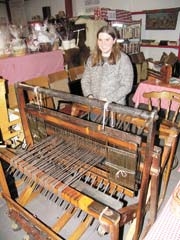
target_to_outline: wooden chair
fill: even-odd
[[[27,97],[30,102],[34,102],[34,103],[42,105],[42,106],[50,108],[55,108],[53,99],[49,97],[48,99],[46,96],[43,96],[36,93],[29,92]],[[30,79],[24,82],[27,84],[39,87],[44,87],[49,88],[49,80],[48,76],[38,76],[40,77],[35,77],[37,78]]]
[[[70,79],[69,84],[70,92],[73,94],[77,95],[81,95],[81,96],[83,95],[81,87],[81,80],[84,70],[84,66],[82,65],[83,66],[79,66],[71,68],[68,70],[69,76],[69,81]]]
[[[77,80],[82,78],[82,75],[84,71],[84,66],[82,66],[84,65],[80,66],[69,68],[68,73],[69,73],[69,77],[70,81],[72,81]]]
[[[12,109],[12,108],[16,108],[18,104],[17,101],[15,89],[14,84],[9,84],[8,82],[8,91],[7,95],[8,101],[8,107]]]
[[[2,138],[2,140],[10,143],[11,140],[16,138],[16,139],[13,144],[12,142],[12,147],[17,147],[18,143],[19,142],[23,141],[24,137],[23,131],[22,129],[21,120],[18,111],[15,111],[18,109],[10,109],[7,105],[7,95],[5,83],[6,82],[4,79],[0,79],[0,109],[1,115],[0,124],[0,128],[3,140]],[[18,142],[16,141],[17,139],[18,141]]]
[[[180,95],[179,93],[167,91],[163,91],[159,92],[154,91],[152,92],[148,92],[143,94],[143,97],[148,98],[148,108],[151,112],[155,106],[156,104],[157,111],[161,113],[159,117],[160,117],[161,120],[163,120],[163,124],[168,126],[171,127],[173,126],[179,128],[178,116],[180,109]],[[166,106],[166,109],[162,107],[163,102]],[[175,110],[174,111],[170,110],[174,107]]]
[[[48,75],[49,81],[49,87],[52,89],[60,90],[66,92],[70,92],[68,83],[69,79],[68,72],[66,70],[62,70],[57,72],[56,72]],[[53,100],[54,100],[55,108],[59,110],[60,106],[61,102],[62,103],[59,98],[54,97]],[[62,108],[62,105],[61,106]]]
[[[148,99],[148,107],[149,111],[151,111],[155,108],[156,108],[159,114],[159,118],[158,122],[159,122],[156,136],[156,140],[157,138],[161,144],[163,143],[164,150],[161,162],[161,175],[162,179],[161,184],[160,200],[159,203],[161,204],[164,198],[166,191],[171,171],[173,163],[175,156],[177,144],[178,142],[179,132],[180,120],[179,122],[180,100],[180,94],[179,94],[175,92],[164,91],[160,92],[154,92],[148,92],[143,94],[143,97]],[[173,111],[171,110],[174,109]]]

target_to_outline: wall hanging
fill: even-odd
[[[178,15],[178,11],[162,12],[158,11],[160,12],[152,13],[147,13],[146,16],[146,30],[174,30],[176,27],[177,19]]]

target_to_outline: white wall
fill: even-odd
[[[72,0],[73,4],[73,15],[75,16],[84,15],[88,15],[92,13],[93,13],[93,8],[96,7],[101,7],[115,9],[120,9],[129,10],[129,7],[131,0],[125,0],[127,1],[121,0],[110,0],[112,1],[106,0],[101,0],[95,1],[91,0],[92,3],[97,2],[99,2],[99,4],[92,4],[87,6],[86,4],[85,6],[85,0]],[[92,12],[89,12],[90,7],[92,10]]]
[[[74,16],[83,15],[87,15],[86,11],[88,8],[99,7],[103,7],[113,9],[120,9],[127,10],[133,12],[146,10],[161,9],[173,8],[180,7],[180,0],[149,0],[151,1],[143,0],[113,0],[109,1],[105,0],[99,0],[99,4],[94,4],[87,6],[85,4],[85,0],[73,0],[73,12]],[[142,19],[142,24],[141,39],[153,39],[157,41],[164,40],[169,40],[176,41],[179,39],[180,29],[180,11],[178,17],[177,25],[175,30],[145,30],[145,26],[146,16],[145,14],[134,15],[132,19],[137,20]],[[177,56],[178,54],[178,49],[166,48],[144,48],[144,47],[140,49],[144,52],[146,58],[152,57],[154,60],[158,60],[161,56],[163,51],[167,53],[174,52]],[[92,3],[97,1],[92,0]]]
[[[4,20],[8,22],[8,20],[6,6],[4,3],[0,3],[0,22],[2,17],[3,20],[6,19]]]
[[[94,4],[87,6],[85,6],[85,0],[72,0],[73,4],[73,10],[74,16],[76,16],[86,14],[86,8],[90,7],[94,7],[96,6],[108,8],[113,9],[121,9],[131,11],[138,11],[154,9],[171,8],[180,7],[180,0],[149,0],[151,1],[145,0],[99,0],[99,4]],[[90,0],[92,1],[92,3],[97,1],[94,0]]]
[[[31,21],[33,16],[38,15],[40,15],[42,18],[43,20],[43,16],[42,7],[49,6],[51,10],[51,15],[54,16],[60,11],[65,11],[65,7],[64,0],[31,0],[27,0],[29,1],[25,1],[25,10],[28,22],[29,21]]]
[[[155,40],[159,42],[161,40],[178,41],[180,36],[180,13],[179,11],[176,28],[175,30],[146,30],[145,28],[146,16],[145,14],[135,15],[133,16],[133,20],[137,20],[142,19],[142,24],[141,39],[148,39]],[[151,48],[143,47],[142,46],[141,51],[143,51],[146,58],[152,57],[154,60],[159,60],[163,52],[166,52],[168,55],[171,51],[172,52],[177,55],[178,55],[178,49],[168,48]]]
[[[151,1],[145,0],[129,0],[131,1],[125,0],[129,2],[129,10],[132,11],[136,11],[149,10],[156,9],[171,8],[180,7],[180,0],[149,0]]]
[[[86,0],[72,0],[73,8],[73,15],[76,16],[83,15],[87,15],[87,10],[91,10],[95,7],[103,7],[113,9],[121,9],[131,11],[131,12],[136,11],[171,8],[180,7],[180,0],[149,0],[151,1],[143,0],[101,0],[91,0],[92,4],[88,6],[84,5]],[[65,5],[64,0],[29,0],[25,2],[25,11],[28,21],[32,20],[32,16],[39,15],[43,18],[42,9],[43,6],[50,6],[51,10],[51,15],[54,16],[60,11],[65,11]],[[142,19],[142,34],[141,39],[154,39],[158,41],[161,40],[170,40],[177,41],[179,37],[180,31],[180,11],[179,13],[178,20],[176,30],[145,30],[145,14],[138,15],[134,15],[132,19]],[[159,59],[163,51],[168,52],[173,51],[176,55],[179,50],[169,49],[165,49],[151,48],[147,49],[143,48],[146,57],[152,57],[155,59]],[[0,16],[6,16],[5,4],[0,4]]]

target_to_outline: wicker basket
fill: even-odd
[[[0,49],[0,59],[5,58],[6,58],[11,54],[3,49]]]
[[[13,56],[24,56],[26,53],[26,49],[24,48],[20,48],[22,49],[15,49],[17,50],[13,49]]]
[[[0,54],[0,59],[1,59],[9,57],[9,54]]]
[[[40,43],[39,47],[39,51],[42,52],[52,51],[52,47],[51,43]]]

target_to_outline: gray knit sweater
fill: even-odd
[[[111,65],[106,62],[102,66],[97,66],[91,67],[91,56],[88,58],[84,73],[81,80],[81,83],[84,96],[88,96],[88,95],[92,94],[94,98],[101,100],[105,100],[109,102],[113,102],[125,105],[126,103],[126,98],[127,94],[131,91],[133,83],[133,68],[129,58],[125,53],[121,52],[121,56],[117,63],[118,64]]]

